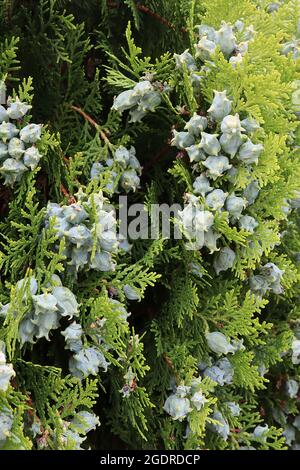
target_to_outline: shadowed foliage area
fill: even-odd
[[[298,1],[236,0],[0,0],[0,449],[55,449],[266,450],[300,449],[299,380],[300,346],[299,311],[300,248],[299,223],[300,10]],[[156,237],[115,233],[122,224],[120,196],[127,196],[130,226],[145,230],[146,220],[157,228]],[[160,218],[172,228],[168,238],[151,209],[163,204],[167,212]],[[134,221],[133,203],[144,207],[143,220]],[[177,214],[168,209],[174,204],[182,208]]]

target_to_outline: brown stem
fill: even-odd
[[[75,197],[71,195],[63,185],[64,184],[61,184],[60,189],[61,193],[68,199],[69,204],[75,204],[76,202],[76,201]]]
[[[175,31],[176,30],[176,26],[168,20],[160,15],[156,13],[144,5],[138,4],[137,3],[136,7],[138,10],[152,17],[162,24]],[[107,4],[109,8],[119,8],[120,6],[119,4],[109,1],[108,0]],[[187,29],[182,27],[180,29],[182,33],[187,33]]]
[[[154,12],[147,7],[143,5],[137,5],[137,9],[151,16],[157,20],[157,21],[171,29],[175,31],[176,30],[176,26],[165,18]],[[187,29],[182,27],[180,28],[181,32],[186,33],[187,31]]]
[[[77,112],[84,117],[85,120],[89,122],[92,126],[94,126],[97,131],[100,135],[103,141],[109,146],[111,146],[111,144],[105,133],[102,130],[96,121],[84,111],[80,108],[76,106],[72,105],[71,104],[70,108]]]

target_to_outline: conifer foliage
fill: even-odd
[[[300,141],[300,0],[225,0],[177,0],[171,1],[103,0],[0,0],[0,449],[146,449],[276,450],[300,448],[300,317],[299,313],[300,249]],[[150,220],[152,204],[178,204],[182,207],[170,220],[173,229],[182,235],[166,237],[159,227],[155,238],[128,239],[114,230],[121,222],[119,196],[127,196],[127,204],[143,204]]]

